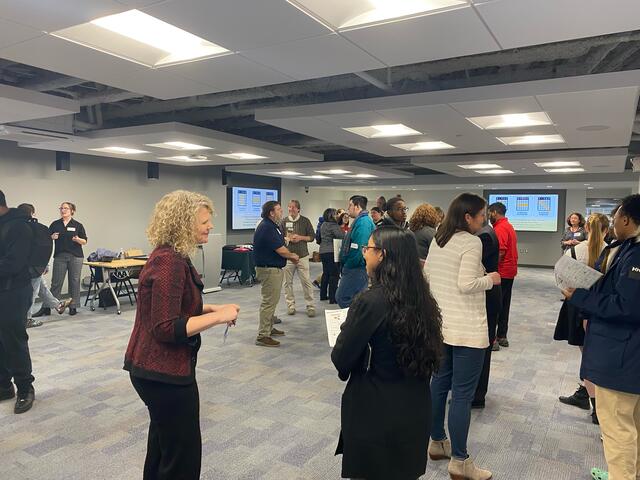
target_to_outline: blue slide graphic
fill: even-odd
[[[490,194],[489,199],[489,203],[501,202],[507,207],[507,211],[506,215],[516,231],[556,232],[558,228],[557,224],[558,220],[558,204],[559,198],[558,194]]]
[[[265,189],[245,187],[232,187],[232,203],[231,207],[232,211],[232,230],[254,229],[261,219],[261,213],[262,205],[268,201],[278,200],[278,191],[273,189]]]

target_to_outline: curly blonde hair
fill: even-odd
[[[164,195],[156,204],[146,232],[149,241],[154,248],[161,246],[171,246],[178,253],[186,257],[194,251],[197,245],[197,241],[194,231],[197,220],[197,214],[200,208],[204,208],[213,213],[213,202],[206,196],[199,193],[182,190],[177,190]]]
[[[432,205],[426,203],[418,206],[414,211],[409,221],[409,229],[414,232],[419,230],[426,226],[435,228],[440,221],[439,216],[436,210]]]

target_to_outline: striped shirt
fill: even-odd
[[[482,244],[480,239],[470,233],[462,231],[454,234],[444,248],[439,247],[434,238],[430,246],[424,269],[432,293],[442,313],[442,331],[445,345],[477,348],[489,347],[487,319],[485,300],[485,291],[491,289],[493,285],[490,277],[486,276],[482,261]]]
[[[290,216],[284,218],[281,223],[281,228],[287,238],[290,234],[295,234],[312,238],[309,242],[315,241],[315,230],[310,220],[306,217],[299,215],[297,219],[293,220]],[[287,241],[287,247],[289,251],[296,254],[301,258],[305,257],[309,255],[307,241],[301,241],[294,243]]]

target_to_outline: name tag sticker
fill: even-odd
[[[640,266],[632,266],[629,272],[629,278],[637,280],[640,280]]]
[[[286,228],[289,229],[293,229],[293,223],[291,222],[286,222]]]
[[[76,231],[76,228],[74,227],[67,227],[67,231],[74,232]]]
[[[350,248],[352,249],[356,249],[357,251],[358,247],[358,244],[356,243],[351,243]]]

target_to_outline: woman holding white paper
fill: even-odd
[[[595,213],[589,216],[586,222],[585,229],[588,239],[570,247],[564,254],[570,256],[592,268],[595,267],[596,262],[606,247],[605,238],[608,232],[610,223],[606,215]],[[559,314],[553,340],[566,341],[571,345],[579,346],[582,353],[585,338],[586,322],[579,310],[571,305],[565,299]],[[593,407],[592,416],[592,422],[598,425],[598,420],[595,407],[595,386],[585,378],[583,383],[571,396],[559,396],[559,402],[587,410]],[[607,263],[605,259],[602,263],[601,272],[605,273]]]
[[[321,237],[319,252],[323,268],[323,271],[320,284],[320,300],[329,300],[329,304],[336,304],[336,300],[335,296],[340,275],[339,266],[334,257],[334,240],[340,240],[345,237],[345,233],[337,223],[336,210],[332,208],[327,208],[323,214],[323,222],[320,228],[320,239]]]
[[[429,381],[432,372],[437,368],[442,348],[441,319],[439,310],[420,268],[416,243],[412,233],[393,226],[383,226],[374,231],[363,251],[367,272],[372,282],[371,289],[358,295],[352,303],[331,356],[340,379],[349,380],[342,398],[340,439],[336,453],[343,454],[342,478],[414,480],[425,473],[427,459],[426,448],[429,436],[431,415]]]

